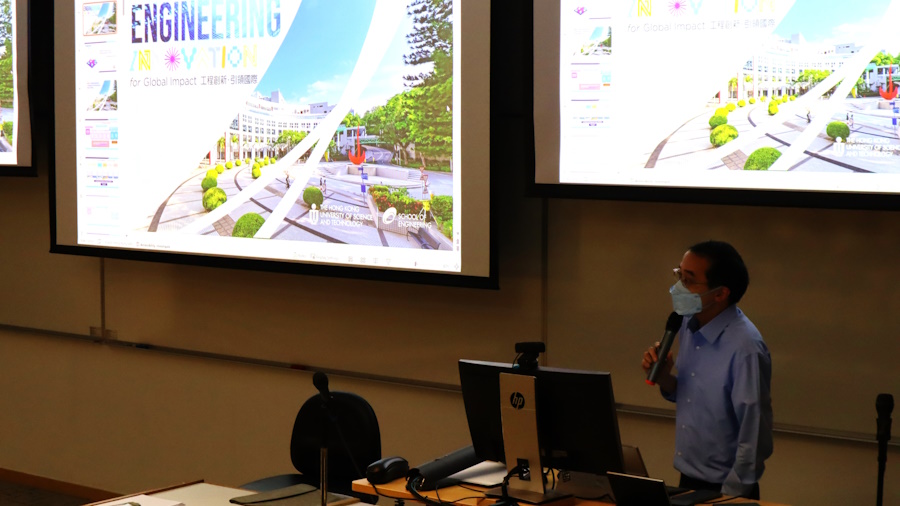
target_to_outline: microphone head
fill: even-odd
[[[890,417],[892,411],[894,407],[894,400],[892,394],[883,393],[877,395],[876,402],[876,410],[879,417],[885,418]]]
[[[666,331],[677,332],[680,328],[683,321],[683,316],[679,315],[673,311],[668,317],[666,324]]]
[[[313,378],[313,383],[316,388],[322,393],[328,392],[328,378],[326,374],[322,372],[315,372]]]

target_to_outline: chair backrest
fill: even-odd
[[[365,477],[366,466],[381,458],[380,432],[376,415],[370,404],[360,396],[347,392],[331,392],[331,398],[324,408],[321,396],[316,395],[307,400],[300,409],[295,420],[291,441],[291,460],[297,471],[318,482],[320,474],[320,446],[324,436],[328,450],[328,486],[330,491],[343,494],[349,494],[353,480]]]

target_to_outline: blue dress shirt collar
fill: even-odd
[[[740,316],[737,306],[732,304],[725,309],[706,324],[700,327],[696,316],[692,316],[687,323],[687,329],[691,331],[696,338],[701,338],[711,344],[715,344],[716,342],[723,333],[730,323]]]

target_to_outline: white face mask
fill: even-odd
[[[690,316],[702,311],[704,306],[700,297],[718,289],[718,287],[701,294],[691,292],[681,281],[678,281],[668,290],[672,298],[673,309],[678,315],[685,316]]]

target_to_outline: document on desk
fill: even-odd
[[[184,503],[178,501],[153,497],[142,494],[125,498],[117,499],[111,501],[107,503],[102,503],[102,506],[184,506]]]
[[[487,487],[495,487],[501,485],[507,473],[506,464],[492,461],[484,461],[450,476],[449,478],[458,480],[465,483]]]
[[[321,495],[318,488],[306,484],[295,485],[275,490],[237,497],[230,499],[231,503],[247,506],[319,506],[321,502]],[[326,499],[329,506],[342,506],[359,502],[357,498],[329,492]]]

